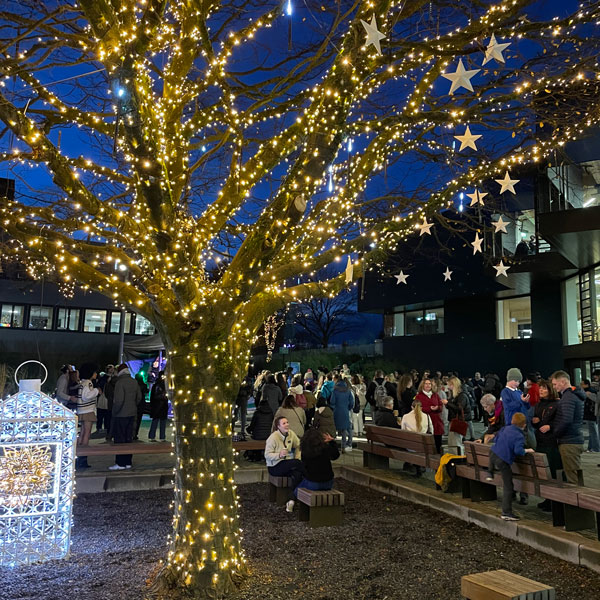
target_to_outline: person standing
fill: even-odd
[[[352,415],[352,428],[354,435],[364,435],[363,411],[366,404],[366,385],[362,380],[360,375],[354,374],[351,378],[351,388],[353,393],[358,400],[358,413],[353,408]]]
[[[562,468],[562,463],[555,434],[553,430],[559,401],[558,397],[550,382],[543,380],[539,382],[539,402],[535,405],[534,412],[532,419],[532,426],[535,432],[537,445],[535,451],[546,454],[552,478],[556,479],[557,470]],[[545,500],[537,505],[541,510],[547,511],[551,510],[551,500]]]
[[[155,382],[152,387],[150,394],[150,416],[152,420],[148,436],[150,441],[155,441],[157,427],[160,426],[160,441],[166,441],[166,428],[168,416],[168,397],[166,389],[166,381],[164,375],[164,371],[160,371]]]
[[[585,396],[582,391],[572,389],[570,382],[570,376],[564,371],[555,371],[551,377],[553,387],[560,397],[553,427],[548,429],[554,433],[557,440],[559,452],[562,460],[565,474],[569,483],[580,484],[578,474],[581,470],[581,455],[583,451],[584,438],[582,428]]]
[[[282,404],[275,413],[272,431],[275,431],[276,427],[276,423],[280,417],[285,417],[288,422],[289,430],[293,431],[299,440],[303,436],[306,428],[306,414],[304,410],[297,406],[294,396],[290,394],[286,396]]]
[[[353,439],[350,418],[350,413],[354,406],[354,397],[346,383],[338,373],[334,377],[334,387],[330,399],[330,406],[333,412],[336,429],[342,440],[342,452],[351,452]]]
[[[71,410],[75,410],[77,403],[77,395],[74,396],[69,393],[70,379],[70,373],[76,369],[71,365],[63,365],[60,370],[61,374],[57,379],[55,396],[58,401]]]
[[[305,469],[301,459],[300,440],[290,428],[287,418],[283,416],[275,417],[274,430],[265,443],[265,458],[269,474],[278,477],[288,477],[292,479],[291,497],[286,504],[286,512],[293,512],[294,505],[293,492],[305,475]]]
[[[583,420],[588,422],[588,448],[586,452],[600,452],[600,442],[598,426],[598,415],[600,399],[597,392],[593,390],[589,379],[581,379],[581,389],[586,397],[584,403],[584,415]]]
[[[139,405],[142,401],[142,397],[140,387],[134,378],[132,378],[129,370],[126,364],[122,364],[118,367],[117,374],[117,381],[115,385],[113,401],[113,414],[112,423],[114,443],[131,443],[133,439]],[[115,464],[108,469],[113,470],[123,470],[132,466],[132,454],[115,456]]]
[[[253,388],[250,378],[246,375],[240,386],[235,402],[232,421],[232,430],[234,430],[239,415],[241,422],[241,435],[242,439],[245,439],[246,428],[247,424],[247,414],[249,398],[252,396]]]
[[[398,385],[398,390],[397,395],[398,399],[399,411],[400,416],[407,414],[413,409],[413,402],[416,393],[414,385],[412,374],[405,374],[400,377]]]
[[[100,390],[94,385],[93,381],[96,378],[98,369],[96,365],[92,363],[85,363],[79,368],[80,379],[78,387],[77,404],[77,414],[80,425],[80,431],[77,443],[79,453],[79,448],[88,446],[91,433],[92,426],[96,421],[96,403]],[[87,456],[82,456],[78,455],[76,466],[77,469],[89,468],[87,461]]]
[[[462,389],[461,381],[456,377],[451,377],[448,381],[447,385],[450,396],[447,402],[446,406],[448,410],[448,417],[450,424],[454,418],[464,421],[468,424],[472,419],[472,415],[470,401],[466,393]],[[456,431],[449,431],[448,436],[448,446],[453,447],[457,449],[457,454],[463,454],[463,442],[464,436]]]
[[[433,384],[431,379],[423,379],[420,384],[418,390],[415,400],[421,404],[423,413],[427,414],[431,419],[433,426],[433,432],[437,453],[441,455],[442,443],[442,436],[444,432],[444,426],[441,415],[443,403],[438,394],[433,391]]]
[[[375,416],[379,406],[383,406],[384,399],[388,396],[387,390],[385,384],[384,374],[382,370],[377,370],[372,381],[370,382],[366,392],[366,400],[370,407],[371,416],[373,424],[375,423]]]
[[[137,416],[136,420],[133,440],[136,441],[138,440],[139,431],[145,410],[146,404],[146,399],[148,395],[148,387],[144,379],[144,376],[140,370],[135,376],[135,380],[138,384],[140,389],[141,395],[141,402],[137,406]]]
[[[266,400],[274,414],[276,413],[283,401],[283,395],[280,387],[278,386],[274,375],[271,374],[267,376],[266,383],[263,385],[260,398]]]

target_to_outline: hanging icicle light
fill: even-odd
[[[347,150],[349,153],[352,152],[353,148],[353,138],[351,137],[349,138],[348,139]]]
[[[328,167],[329,176],[328,187],[328,192],[332,193],[334,188],[333,173],[333,164]]]
[[[285,11],[288,16],[292,16],[293,10],[292,4],[291,0],[287,0],[286,7]]]

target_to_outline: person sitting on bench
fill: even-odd
[[[305,474],[303,479],[294,491],[294,495],[297,496],[297,488],[304,488],[315,491],[326,490],[332,490],[334,481],[334,475],[331,461],[339,458],[340,453],[335,440],[332,436],[327,433],[310,427],[306,432],[301,441],[301,452],[302,460],[305,470]]]
[[[305,475],[305,469],[301,460],[300,441],[297,435],[290,429],[288,421],[286,417],[279,416],[275,420],[275,430],[268,438],[265,445],[265,457],[269,474],[276,477],[287,477],[292,479],[291,495]],[[292,512],[294,507],[294,500],[291,496],[286,505],[286,512]]]
[[[533,449],[529,448],[525,449],[525,436],[524,431],[527,426],[526,418],[523,413],[517,412],[512,415],[511,425],[503,427],[496,436],[489,457],[489,473],[485,481],[493,481],[495,470],[501,473],[503,484],[502,509],[501,518],[508,521],[516,521],[521,519],[512,512],[512,504],[514,487],[511,466],[517,456],[523,456],[527,453],[534,453]]]

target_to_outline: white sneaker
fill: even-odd
[[[352,452],[353,449],[352,446],[346,446],[345,448],[345,452]]]
[[[107,469],[114,471],[120,470],[124,470],[126,467],[116,464],[111,466]]]
[[[127,465],[126,464],[125,469],[131,469],[132,467],[132,465]]]
[[[295,502],[293,501],[295,500],[289,500],[286,504],[286,512],[291,513],[293,512]]]

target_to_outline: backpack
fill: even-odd
[[[378,408],[383,408],[385,399],[388,395],[387,391],[383,383],[381,384],[377,384],[374,393],[373,397],[375,402],[375,406]]]
[[[359,397],[357,392],[353,392],[354,401],[353,412],[353,413],[358,414],[360,413],[360,402]]]

